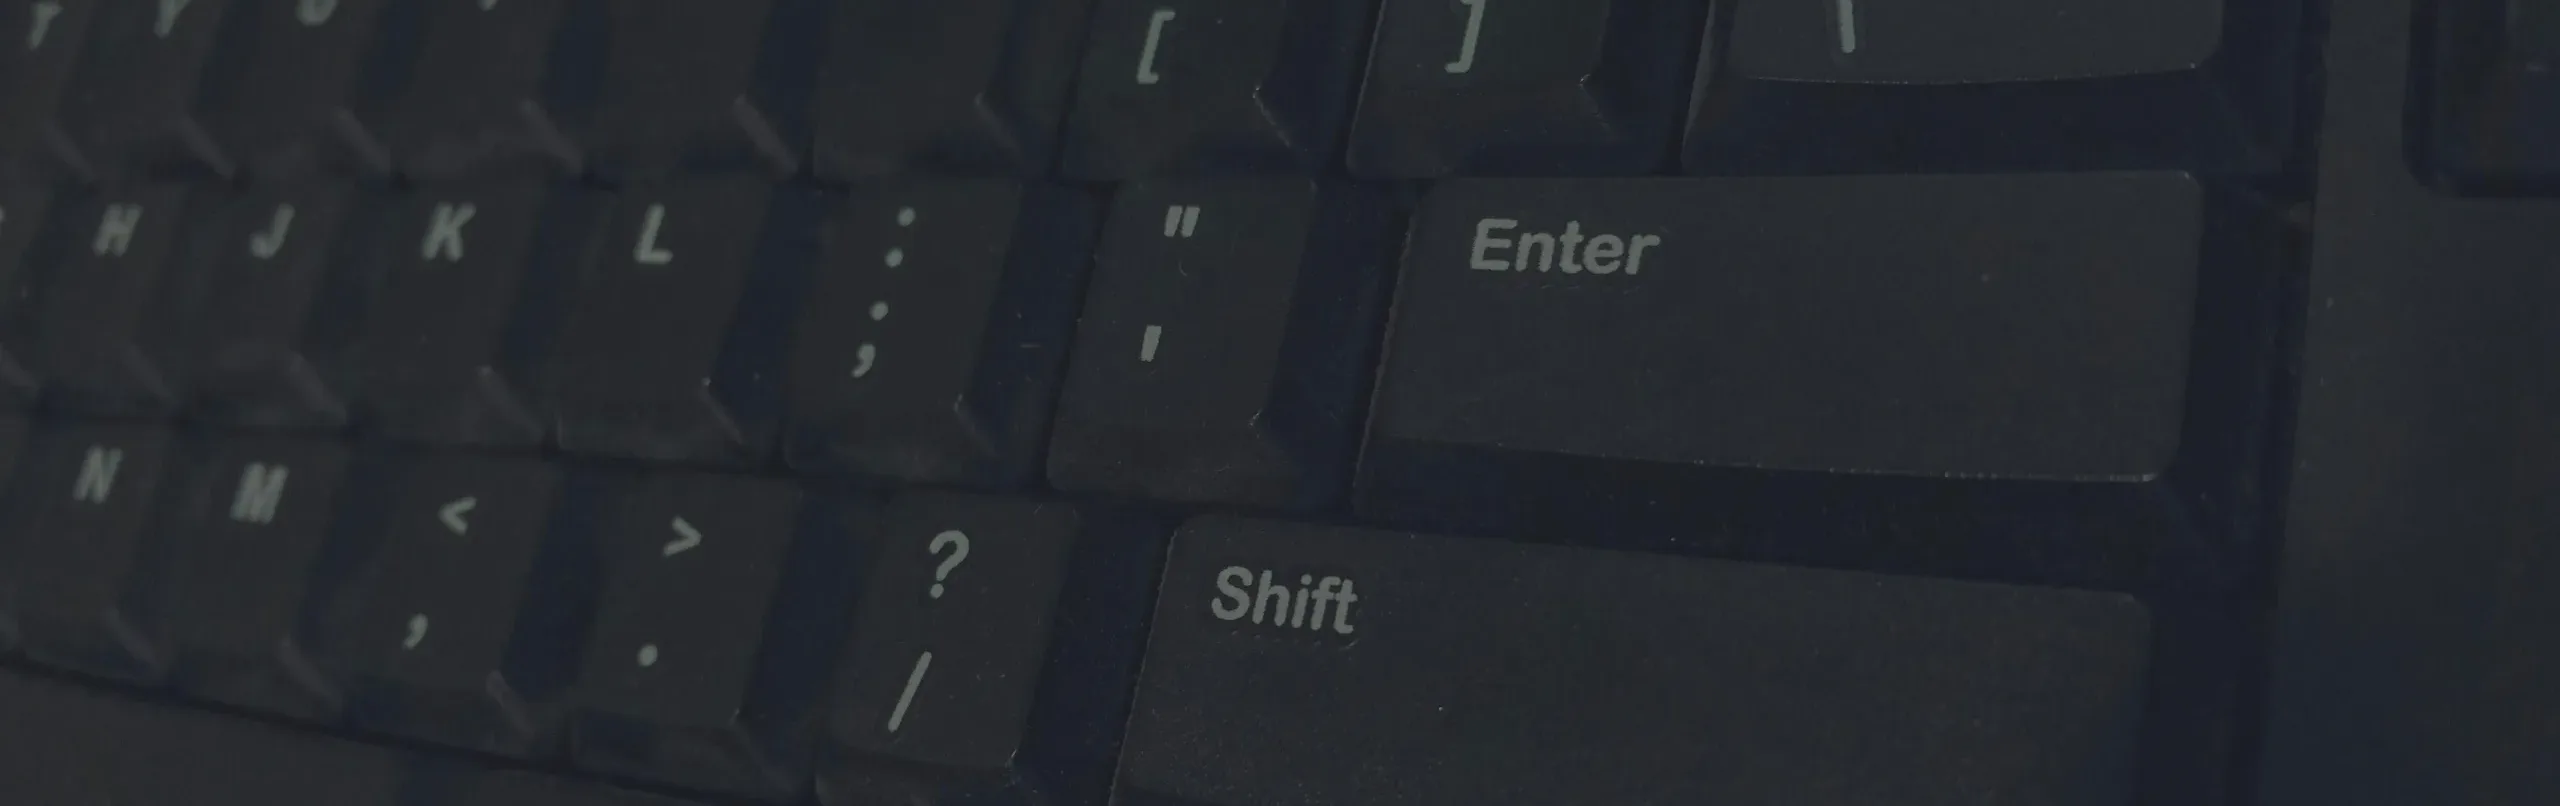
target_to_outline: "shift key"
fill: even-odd
[[[2151,630],[2145,606],[2122,595],[1671,558],[1566,547],[1213,518],[1192,521],[1174,539],[1118,775],[1116,803],[1251,806],[1306,804],[1749,804],[2086,806],[2130,803]]]

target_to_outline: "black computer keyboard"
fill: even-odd
[[[2560,5],[2528,0],[87,0],[0,0],[0,740],[0,804],[749,805],[1777,804],[2263,806],[2560,803],[2553,480],[2560,471],[2560,287]]]

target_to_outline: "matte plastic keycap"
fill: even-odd
[[[359,344],[349,360],[359,384],[359,415],[393,438],[436,443],[520,445],[535,443],[547,433],[547,418],[540,413],[536,377],[560,318],[567,279],[591,242],[597,203],[581,191],[531,182],[430,189],[389,201],[386,219],[357,254],[373,268],[372,301]]]
[[[1080,520],[1068,505],[922,492],[900,496],[865,530],[873,556],[852,640],[842,656],[828,721],[830,745],[818,789],[833,804],[944,799],[1009,784],[1047,658],[1056,603]],[[932,772],[914,775],[907,765],[921,765]]]
[[[1168,559],[1116,785],[1120,804],[1404,803],[1409,804],[1654,803],[2131,804],[2152,649],[2146,606],[2115,594],[1706,561],[1493,541],[1209,518],[1185,526]]]
[[[1716,26],[1726,44],[1697,65],[1697,101],[1690,106],[1683,162],[1692,173],[1766,175],[2124,169],[2189,169],[2216,172],[2266,172],[2279,166],[2293,147],[2303,5],[2295,0],[1968,0],[1921,5],[1865,0],[1721,3]]]
[[[559,108],[578,100],[564,97],[563,75],[576,72],[572,63],[597,57],[591,31],[570,23],[578,0],[498,0],[491,2],[442,2],[410,4],[386,24],[414,31],[404,67],[382,92],[369,92],[357,153],[387,157],[388,163],[368,167],[424,179],[446,179],[477,172],[503,173],[512,168],[535,167],[575,173],[583,157],[557,118]]]
[[[913,480],[1000,486],[1018,484],[1035,471],[1090,250],[1099,205],[1076,191],[997,180],[918,180],[862,186],[829,222],[822,260],[802,309],[792,367],[792,409],[785,456],[795,468],[857,472]]]
[[[816,169],[820,176],[844,180],[908,173],[1035,177],[1047,174],[1093,0],[851,0],[836,7],[814,104]]]
[[[839,639],[826,628],[841,629],[842,584],[822,582],[845,574],[843,565],[805,561],[793,551],[800,532],[800,491],[779,482],[733,476],[667,475],[624,483],[604,503],[593,542],[603,581],[594,625],[574,691],[573,759],[587,769],[689,786],[780,799],[806,789],[827,643]],[[800,543],[843,541],[845,536],[829,534]],[[826,590],[800,595],[813,580]]]
[[[349,391],[334,362],[361,332],[363,303],[359,272],[341,269],[337,246],[356,213],[359,195],[348,185],[273,186],[231,198],[207,216],[214,222],[188,281],[197,302],[189,321],[183,384],[192,414],[227,425],[333,429],[348,421]]]
[[[794,173],[802,163],[806,139],[805,107],[809,76],[816,70],[824,7],[810,0],[731,0],[710,11],[697,0],[617,0],[598,9],[609,18],[607,78],[594,111],[581,126],[592,172],[619,178],[658,178],[680,168],[755,167],[781,177]]]
[[[1283,0],[1243,4],[1195,0],[1101,0],[1090,29],[1064,147],[1063,172],[1081,178],[1108,180],[1151,175],[1229,173],[1321,173],[1333,164],[1356,89],[1356,78],[1376,0]]]
[[[57,109],[88,40],[89,26],[105,0],[10,0],[0,3],[0,108],[10,112],[0,116],[0,172],[22,178],[54,174],[70,144],[58,125]]]
[[[40,662],[134,680],[155,681],[165,674],[170,657],[165,605],[158,584],[162,576],[151,524],[174,448],[170,434],[162,429],[85,424],[37,430],[31,437],[20,469],[11,477],[9,538],[0,552],[0,590],[5,590],[23,651]]]
[[[30,184],[0,184],[0,289],[25,289],[49,256],[38,249],[47,231],[47,222],[54,196],[46,186]],[[40,387],[21,345],[9,345],[0,339],[0,400],[14,405],[32,402]],[[0,298],[0,328],[18,328],[32,316],[32,305],[24,294]]]
[[[789,335],[788,315],[801,301],[795,287],[805,274],[818,213],[816,198],[752,176],[694,180],[625,193],[617,200],[581,274],[549,368],[552,405],[561,446],[572,451],[664,460],[753,464],[770,450],[780,414],[780,371]]]
[[[256,3],[239,0],[165,0],[157,2],[104,2],[91,26],[89,47],[62,100],[58,121],[69,147],[60,154],[76,174],[94,179],[139,176],[179,165],[196,172],[228,177],[236,171],[235,159],[210,136],[203,113],[206,77],[228,66],[227,53],[218,52],[228,13]]]
[[[555,500],[562,485],[557,469],[542,462],[466,455],[399,452],[370,456],[349,488],[343,533],[356,547],[341,573],[317,580],[317,655],[347,703],[347,717],[360,728],[505,755],[527,755],[557,747],[564,690],[573,674],[591,589],[575,572],[574,554],[551,535]]]
[[[239,5],[231,36],[236,38],[209,81],[204,101],[207,132],[240,173],[262,181],[301,180],[363,168],[385,171],[390,161],[364,122],[360,109],[370,91],[394,71],[391,62],[408,53],[385,40],[392,33],[382,23],[397,0],[294,0],[290,2],[233,2]]]
[[[19,674],[0,675],[0,743],[13,750],[0,758],[0,799],[11,803],[215,804],[219,805],[300,803],[389,804],[401,795],[409,759],[394,751],[66,683]]]
[[[1338,498],[1344,486],[1357,434],[1359,400],[1371,371],[1389,271],[1400,230],[1392,202],[1382,189],[1278,179],[1151,181],[1123,185],[1099,250],[1048,455],[1049,479],[1062,489],[1273,506],[1316,507]]]
[[[50,263],[31,278],[33,307],[15,341],[45,384],[50,405],[91,414],[160,414],[179,403],[184,329],[179,313],[187,303],[180,264],[193,256],[183,244],[195,215],[212,207],[212,194],[174,185],[159,185],[58,200],[52,221],[58,240]]]
[[[1687,99],[1687,75],[1705,31],[1702,5],[1684,0],[1384,0],[1350,143],[1349,162],[1355,174],[1377,177],[1433,177],[1452,174],[1612,174],[1645,172],[1660,165]]]
[[[2331,4],[2319,191],[2305,258],[2306,335],[2298,362],[2299,416],[2289,444],[2284,542],[2268,626],[2269,662],[2257,777],[2241,796],[2264,806],[2538,803],[2560,799],[2560,780],[2547,752],[2560,710],[2560,653],[2548,637],[2560,617],[2560,591],[2547,582],[2560,570],[2552,483],[2560,477],[2559,380],[2547,369],[2560,355],[2552,267],[2560,252],[2560,203],[2529,173],[2485,199],[2449,192],[2410,157],[2448,144],[2424,140],[2431,82],[2444,77],[2445,59],[2510,53],[2512,39],[2440,29],[2414,37],[2448,12],[2512,10],[2520,19],[2554,20],[2541,3],[2383,2]],[[2512,155],[2548,154],[2549,144],[2514,138]]]
[[[2426,59],[2414,60],[2409,70],[2427,84],[2429,157],[2434,170],[2467,187],[2488,190],[2521,189],[2547,196],[2547,181],[2560,173],[2560,148],[2553,141],[2560,133],[2560,78],[2560,9],[2545,3],[2499,0],[2452,0],[2431,4]]]
[[[266,712],[315,719],[335,718],[340,705],[338,694],[308,650],[306,598],[336,517],[347,464],[346,449],[334,442],[260,437],[211,440],[194,454],[176,481],[157,528],[165,530],[169,568],[164,593],[174,652],[173,676],[180,687],[203,697]]]
[[[2247,516],[2270,423],[2260,397],[2271,381],[2279,236],[2261,211],[2176,173],[1631,180],[1452,180],[1433,187],[1411,226],[1357,484],[1369,515],[1518,534],[1634,532],[1742,546],[1800,561],[2111,582],[2193,572],[2229,582],[2257,539]],[[1699,536],[1672,525],[1717,524]]]

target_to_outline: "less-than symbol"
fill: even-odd
[[[702,543],[702,534],[691,524],[679,515],[671,520],[671,527],[678,537],[662,546],[662,557],[672,557],[696,547]]]
[[[447,503],[438,510],[438,518],[445,528],[457,536],[466,536],[469,528],[467,517],[476,507],[476,497],[467,496]]]

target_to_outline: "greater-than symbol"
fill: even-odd
[[[662,546],[662,557],[671,557],[697,547],[702,543],[703,534],[684,518],[677,516],[671,520],[671,528],[678,537]]]

